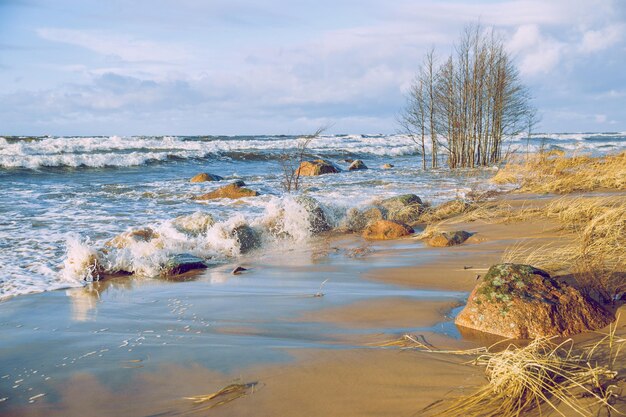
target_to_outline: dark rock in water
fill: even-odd
[[[387,240],[396,239],[410,235],[414,232],[412,228],[404,224],[398,222],[386,220],[379,220],[369,225],[364,231],[363,234],[363,238],[370,240]]]
[[[573,287],[556,281],[546,272],[528,265],[504,263],[492,266],[470,294],[467,304],[454,321],[457,325],[506,337],[522,339],[556,336],[568,336],[605,327],[613,321],[614,317],[595,302]]]
[[[213,191],[200,196],[193,198],[199,200],[205,200],[212,199],[225,198],[236,199],[244,197],[258,196],[260,194],[258,192],[244,187],[244,181],[238,181],[219,188]]]
[[[348,169],[349,171],[358,170],[366,170],[369,168],[360,160],[356,160],[352,162]]]
[[[332,164],[328,162],[321,160],[316,160],[314,161],[306,161],[302,162],[296,171],[296,174],[300,176],[316,176],[331,173],[338,173],[339,169]]]
[[[243,268],[245,267],[237,266],[232,272],[233,275],[237,275],[242,273],[243,272],[247,271],[249,269]]]
[[[251,227],[247,225],[242,225],[237,227],[232,230],[231,235],[234,238],[239,242],[240,248],[240,253],[243,254],[247,253],[261,246],[261,240],[256,231]]]
[[[231,184],[233,184],[239,187],[245,187],[246,185],[244,181],[242,180],[236,180]]]
[[[203,182],[220,181],[224,178],[218,175],[207,173],[200,173],[191,178],[190,182],[195,183]]]
[[[342,160],[347,163],[351,163],[354,162],[354,159],[348,158]]]
[[[464,231],[457,231],[453,232],[444,232],[436,234],[426,241],[428,245],[434,247],[447,247],[457,245],[462,243],[468,239],[472,234],[468,232]]]
[[[323,209],[318,201],[311,197],[307,196],[298,196],[296,199],[297,203],[304,208],[308,216],[307,220],[310,227],[310,231],[314,234],[318,234],[329,230],[332,228],[328,221]]]
[[[381,202],[381,206],[387,210],[387,219],[404,223],[410,223],[418,221],[419,218],[424,209],[422,201],[416,194],[405,194],[399,196],[388,198]]]
[[[178,254],[169,258],[163,267],[162,265],[161,276],[169,276],[182,274],[194,270],[205,269],[209,266],[200,258],[189,254]]]

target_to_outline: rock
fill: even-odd
[[[366,170],[369,168],[360,160],[356,160],[352,162],[348,168],[349,171],[358,170]]]
[[[546,272],[528,265],[504,263],[492,266],[470,294],[467,304],[454,321],[457,325],[510,338],[524,339],[555,336],[568,336],[582,332],[603,328],[615,320],[612,315],[572,286],[556,281]]]
[[[260,194],[258,192],[244,187],[243,181],[238,181],[219,188],[213,191],[200,196],[194,197],[195,200],[205,200],[222,198],[239,199],[237,198],[257,196]]]
[[[196,236],[206,232],[215,222],[213,218],[209,213],[197,212],[192,214],[180,216],[172,220],[173,226],[179,231],[187,234]]]
[[[243,254],[247,253],[256,248],[260,247],[261,243],[261,239],[253,228],[247,225],[241,225],[234,228],[231,233],[231,237],[235,238],[239,242],[240,248],[240,253]]]
[[[113,247],[119,249],[125,248],[135,243],[140,242],[149,242],[160,237],[159,233],[148,227],[144,228],[136,229],[121,234],[106,242],[104,246]]]
[[[407,194],[389,198],[382,201],[381,206],[387,210],[387,220],[397,221],[403,223],[410,223],[418,221],[419,218],[424,209],[422,201],[416,194]]]
[[[393,221],[385,220],[379,220],[366,227],[363,233],[363,238],[370,240],[386,240],[395,239],[413,234],[413,229],[407,225]]]
[[[382,169],[390,169],[394,167],[394,165],[389,163],[386,163],[381,166]]]
[[[308,216],[307,220],[312,234],[318,234],[329,230],[332,228],[328,221],[323,209],[318,201],[311,197],[302,195],[295,198],[298,204],[306,210]]]
[[[468,232],[464,231],[457,231],[453,232],[444,232],[436,234],[426,241],[427,244],[432,247],[447,247],[461,244],[469,238],[472,234]]]
[[[223,177],[214,174],[206,173],[200,173],[191,178],[190,182],[194,183],[205,182],[215,181],[219,181],[223,180]]]
[[[302,162],[296,171],[296,175],[305,176],[316,176],[324,174],[333,173],[338,173],[339,171],[334,165],[328,162],[321,160],[317,160],[313,161],[306,161]]]
[[[384,213],[380,208],[372,207],[361,211],[361,210],[354,208],[348,210],[343,228],[347,232],[361,233],[368,225],[376,221],[385,219]]]
[[[237,266],[232,272],[233,275],[238,275],[248,270],[248,269],[245,268],[240,266]]]
[[[168,259],[166,263],[162,266],[161,273],[162,276],[170,276],[182,274],[194,270],[205,269],[209,266],[200,258],[189,254],[176,254]]]

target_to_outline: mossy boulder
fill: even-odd
[[[451,246],[458,245],[466,241],[472,234],[468,232],[464,231],[457,231],[453,232],[444,232],[438,233],[434,235],[426,242],[429,246],[434,247],[447,247]]]
[[[298,168],[295,175],[304,176],[317,176],[325,174],[333,173],[337,173],[340,171],[333,164],[326,161],[319,159],[321,160],[309,161],[303,161]]]
[[[161,276],[170,276],[182,274],[194,270],[206,269],[208,266],[201,258],[188,254],[177,254],[170,257],[162,267],[161,272]]]
[[[470,294],[467,305],[455,319],[456,325],[510,338],[527,339],[555,336],[568,336],[605,327],[614,320],[613,315],[572,286],[556,281],[546,272],[528,265],[505,263],[492,266]]]
[[[311,197],[307,196],[297,196],[296,201],[306,212],[307,219],[311,233],[314,234],[324,233],[332,228],[322,207],[318,201]]]
[[[251,197],[260,195],[258,192],[245,187],[244,181],[237,181],[219,188],[215,190],[200,196],[194,197],[194,199],[199,200],[206,200],[224,198],[232,199],[236,199],[246,197]]]
[[[219,181],[223,180],[223,177],[214,174],[208,173],[199,173],[190,179],[190,182],[194,183],[205,182]]]
[[[354,208],[348,210],[342,229],[344,232],[360,233],[369,225],[379,220],[383,220],[385,217],[385,213],[381,208],[375,207],[371,207],[361,210]]]
[[[348,168],[349,171],[360,170],[367,170],[368,168],[364,163],[362,160],[354,160],[350,165]]]
[[[404,223],[410,223],[418,221],[419,218],[424,209],[422,201],[416,194],[404,194],[383,200],[380,204],[387,212],[387,219],[393,221]]]
[[[372,240],[387,240],[396,239],[410,235],[414,232],[411,227],[398,222],[386,220],[379,220],[372,223],[365,228],[362,235],[365,239]]]

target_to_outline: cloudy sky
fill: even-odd
[[[332,124],[332,133],[393,133],[398,130],[396,118],[404,103],[405,92],[425,51],[432,46],[445,55],[465,24],[479,21],[485,26],[492,26],[504,36],[541,113],[541,131],[626,131],[626,0],[520,0],[516,1],[406,0],[327,0],[305,1],[279,0],[141,0],[137,1],[55,0],[0,0],[0,134],[104,135],[159,134],[293,134],[316,130],[319,125]]]

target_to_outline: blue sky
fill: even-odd
[[[497,30],[505,38],[508,49],[515,56],[525,83],[530,87],[542,117],[540,131],[626,131],[626,0],[540,0],[492,1],[344,0],[290,1],[286,0],[134,1],[0,0],[0,134],[102,135],[161,134],[290,134],[310,132],[322,125],[332,124],[331,133],[395,133],[398,128],[396,118],[404,103],[405,92],[426,50],[433,46],[445,55],[465,24],[478,21]]]

